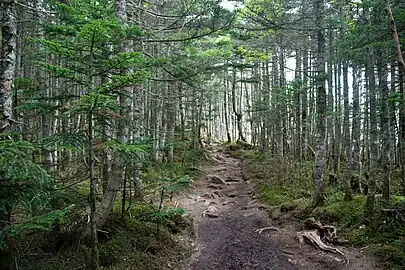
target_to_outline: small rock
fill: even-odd
[[[227,182],[240,182],[240,180],[238,179],[228,178],[224,181]]]
[[[215,191],[212,193],[218,196],[218,198],[224,197],[223,196],[219,191]]]
[[[215,199],[213,194],[205,193],[202,197],[206,199]]]
[[[214,172],[218,172],[225,171],[228,169],[225,167],[221,167],[213,169]]]
[[[208,217],[213,218],[217,218],[220,216],[218,214],[210,212],[207,212],[206,215]]]
[[[206,177],[208,178],[210,182],[215,183],[213,184],[225,185],[226,183],[223,179],[218,176],[214,175],[210,175]]]
[[[217,203],[212,201],[208,201],[208,200],[204,202],[204,206],[217,205]]]
[[[226,205],[231,203],[238,204],[236,201],[226,201],[222,203],[222,205]]]
[[[237,193],[235,192],[231,192],[233,193],[228,193],[227,196],[231,198],[233,198],[237,196]]]
[[[216,185],[210,184],[212,185],[207,185],[207,188],[216,189],[222,189],[222,187]]]

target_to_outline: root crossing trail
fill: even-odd
[[[296,231],[289,225],[275,228],[259,201],[254,198],[254,186],[249,180],[244,179],[240,160],[219,151],[214,155],[215,163],[205,169],[204,176],[194,182],[192,193],[177,199],[182,207],[186,208],[192,217],[194,225],[195,241],[194,246],[197,252],[183,265],[182,270],[202,270],[215,269],[222,270],[255,269],[278,269],[282,270],[303,269],[377,269],[369,259],[361,257],[356,250],[352,250],[355,260],[349,265],[334,255],[326,254],[307,244],[301,244],[294,238]],[[269,228],[260,234],[257,230],[265,227]]]

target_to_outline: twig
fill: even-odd
[[[264,231],[270,230],[274,230],[279,232],[280,230],[278,228],[274,227],[263,227],[265,228],[256,229],[255,232],[258,232],[260,234]]]

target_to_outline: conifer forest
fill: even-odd
[[[405,269],[405,0],[10,0],[0,0],[0,270],[159,269],[198,270],[275,269],[351,269],[355,270]]]

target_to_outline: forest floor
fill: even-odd
[[[176,198],[180,206],[186,208],[193,220],[194,232],[195,237],[192,244],[195,248],[194,255],[183,265],[182,270],[227,269],[280,269],[284,270],[295,269],[347,269],[366,270],[383,268],[376,258],[361,249],[347,246],[338,248],[345,254],[343,256],[319,250],[311,244],[298,242],[296,234],[300,227],[297,221],[287,220],[275,221],[271,219],[265,210],[266,206],[260,203],[255,196],[255,183],[244,177],[242,161],[220,150],[215,150],[213,154],[214,162],[205,167],[203,176],[194,182],[191,193]],[[260,234],[255,230],[270,226],[271,229]]]

